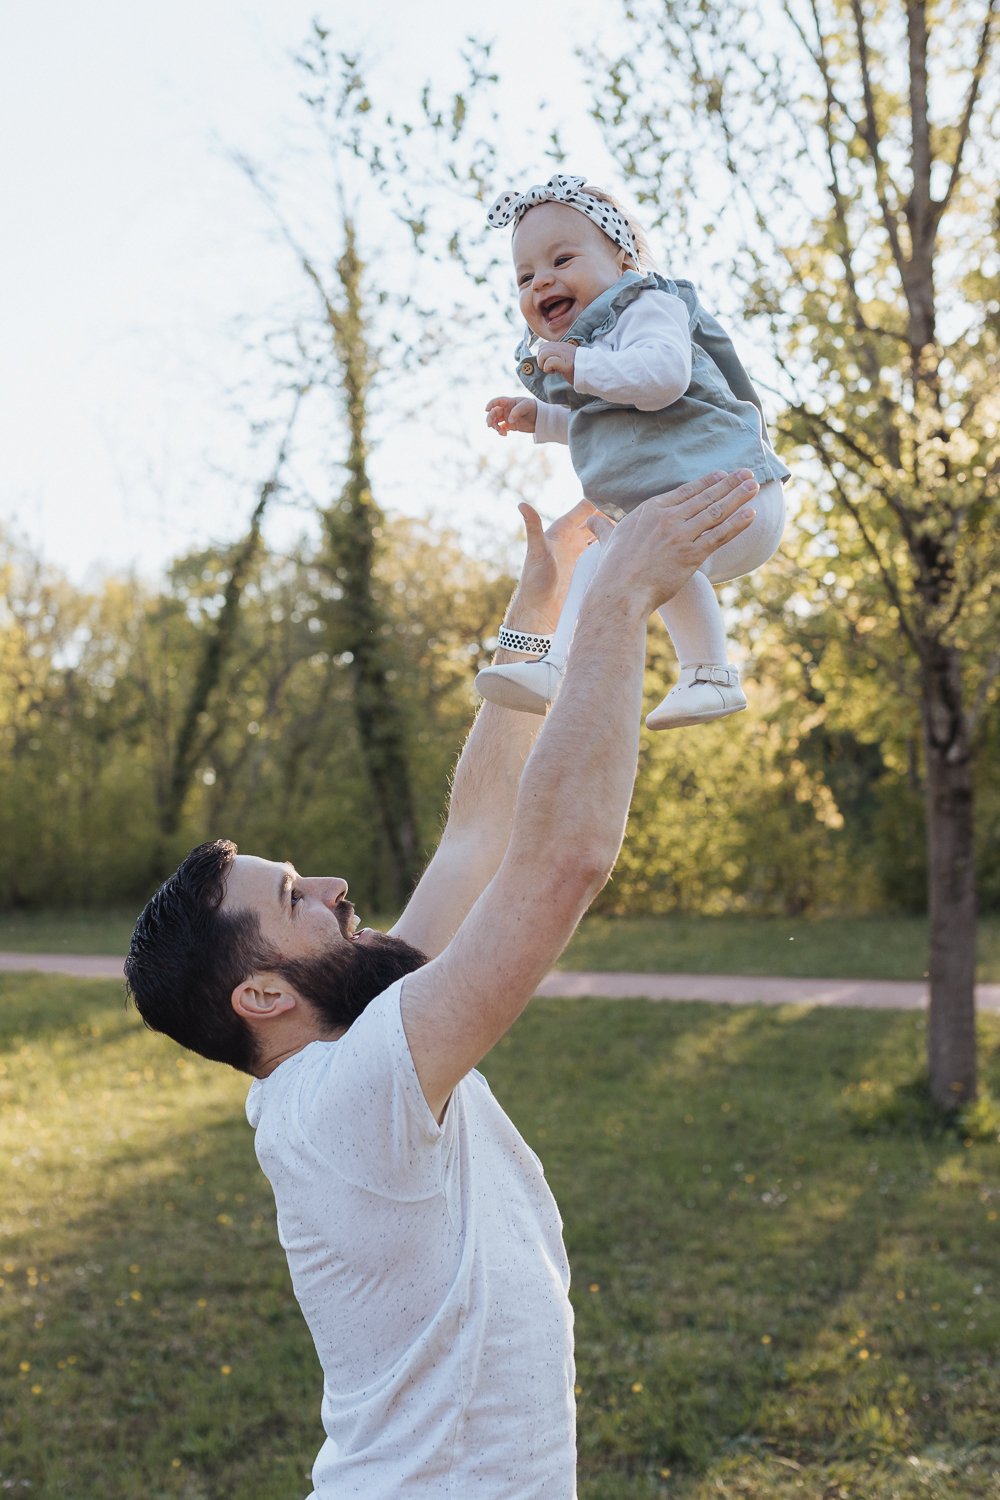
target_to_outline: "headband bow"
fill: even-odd
[[[512,223],[516,225],[531,208],[545,202],[561,203],[582,213],[590,219],[638,264],[639,258],[634,236],[624,216],[615,206],[584,191],[586,178],[555,173],[545,185],[533,185],[525,193],[505,192],[496,199],[487,215],[488,224],[494,228],[502,228]]]

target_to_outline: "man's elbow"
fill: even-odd
[[[588,906],[604,886],[610,877],[618,851],[595,844],[583,846],[565,852],[554,862],[550,872],[552,889],[563,893],[573,905]]]

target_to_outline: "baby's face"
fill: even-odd
[[[601,229],[582,213],[566,205],[547,202],[530,209],[519,222],[511,243],[521,312],[532,331],[544,340],[560,341],[584,308],[620,279],[626,255]]]

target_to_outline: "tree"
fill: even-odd
[[[261,551],[263,522],[270,501],[279,487],[303,391],[296,391],[287,427],[278,450],[272,473],[260,488],[246,535],[232,550],[218,612],[206,622],[199,641],[198,661],[170,748],[167,773],[162,779],[157,804],[156,836],[151,847],[150,869],[155,878],[166,863],[166,850],[177,834],[186,801],[198,766],[223,728],[225,716],[219,690],[236,630],[243,592]]]
[[[330,52],[328,32],[316,21],[297,60],[304,82],[302,97],[322,144],[333,212],[327,233],[338,250],[333,258],[307,248],[307,235],[292,226],[306,217],[303,204],[287,208],[288,193],[271,187],[254,164],[240,157],[240,165],[269,208],[302,273],[313,307],[282,339],[272,341],[279,363],[313,391],[324,393],[336,415],[341,448],[335,461],[344,478],[335,497],[319,500],[326,580],[318,610],[328,632],[328,670],[349,670],[354,722],[383,853],[384,878],[372,896],[383,909],[403,905],[423,865],[413,787],[410,734],[394,679],[389,613],[380,588],[378,563],[386,519],[373,494],[369,468],[370,432],[375,399],[404,372],[423,369],[425,331],[440,324],[439,310],[421,306],[410,289],[412,278],[398,278],[408,290],[390,294],[384,274],[375,287],[367,279],[361,230],[376,244],[384,271],[394,231],[411,259],[414,247],[426,249],[431,237],[428,218],[414,203],[427,143],[449,128],[425,88],[420,103],[420,130],[374,108],[356,57]],[[466,117],[461,94],[451,100],[450,128],[457,137]],[[474,48],[468,62],[474,76],[482,78]],[[449,241],[453,255],[460,251],[454,232]],[[485,167],[472,185],[474,195]]]
[[[999,673],[997,597],[990,589],[998,557],[998,394],[996,382],[1000,278],[995,163],[997,159],[997,0],[874,0],[771,0],[765,12],[745,0],[637,0],[625,6],[627,50],[602,62],[596,112],[657,224],[672,225],[672,262],[701,235],[724,270],[739,312],[770,337],[786,444],[798,444],[802,527],[815,588],[836,595],[838,607],[863,623],[864,655],[885,671],[886,697],[896,693],[900,655],[912,662],[920,726],[927,833],[930,1001],[928,1056],[931,1094],[940,1105],[952,1108],[976,1094],[974,993],[976,908],[973,801],[976,736]]]

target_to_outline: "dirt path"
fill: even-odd
[[[729,976],[608,972],[554,971],[544,980],[537,993],[542,996],[568,998],[587,996],[611,998],[643,998],[655,1001],[692,1000],[728,1004],[806,1004],[824,1007],[851,1007],[881,1009],[925,1009],[927,1002],[927,982]],[[36,971],[87,978],[122,978],[122,959],[108,956],[53,954],[0,953],[0,971]],[[983,1011],[1000,1012],[1000,984],[977,985],[977,1005]]]

